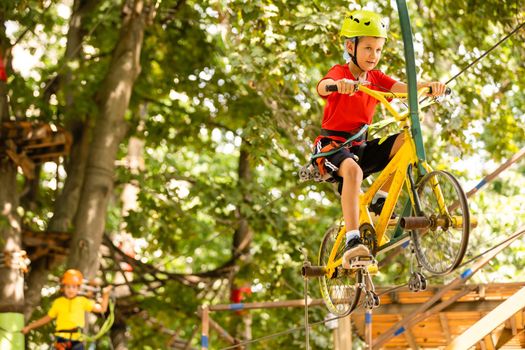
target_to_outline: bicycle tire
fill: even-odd
[[[358,281],[360,281],[360,271],[355,271],[344,269],[340,265],[332,277],[325,275],[319,278],[321,293],[323,299],[326,306],[330,312],[338,316],[348,315],[355,309],[360,298],[361,290],[358,286]],[[323,238],[320,248],[318,262],[320,266],[327,266],[330,262],[330,253],[335,244],[339,229],[339,225],[335,225],[328,229]],[[341,258],[344,252],[344,242],[340,247],[336,247],[337,251],[335,260]]]
[[[458,180],[451,173],[444,171],[432,171],[424,176],[417,187],[417,191],[423,215],[432,220],[440,218],[447,222],[447,225],[434,227],[422,230],[412,230],[412,237],[418,262],[429,272],[434,275],[446,275],[459,266],[465,254],[468,244],[470,229],[470,215],[466,196]],[[447,207],[446,211],[439,205],[438,192],[442,193],[444,202]]]

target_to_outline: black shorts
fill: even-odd
[[[390,136],[380,144],[380,139],[375,139],[366,142],[364,149],[360,150],[359,146],[347,148],[344,148],[332,155],[326,157],[326,162],[325,164],[331,175],[338,181],[342,181],[342,179],[337,173],[339,166],[345,159],[350,158],[359,157],[358,164],[363,172],[363,178],[365,178],[372,174],[383,170],[389,162],[389,157],[396,138],[400,134],[396,134]],[[324,138],[319,141],[323,147],[330,143],[332,139]]]

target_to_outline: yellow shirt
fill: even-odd
[[[53,303],[51,308],[48,312],[48,316],[54,319],[56,318],[56,330],[67,330],[79,328],[83,328],[85,324],[85,312],[90,312],[94,309],[95,302],[82,296],[78,296],[71,299],[64,297],[57,298]],[[57,332],[56,335],[67,339],[75,340],[79,340],[81,335],[79,332],[75,333],[65,333]]]

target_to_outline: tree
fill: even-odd
[[[317,135],[323,104],[315,92],[315,84],[333,63],[341,63],[342,48],[337,36],[343,12],[360,5],[343,2],[188,1],[124,1],[82,0],[44,3],[28,1],[2,3],[2,23],[10,28],[2,39],[3,53],[17,48],[45,52],[28,74],[6,60],[10,79],[0,87],[6,93],[1,106],[10,106],[3,119],[41,121],[66,127],[73,137],[71,155],[56,168],[62,175],[53,188],[54,173],[43,165],[34,180],[24,179],[10,162],[3,160],[0,180],[2,204],[12,203],[11,219],[3,215],[2,237],[20,250],[23,230],[71,233],[71,245],[67,264],[81,268],[90,278],[97,273],[110,283],[125,261],[134,267],[129,295],[118,298],[118,318],[131,329],[129,348],[161,348],[190,339],[199,322],[194,313],[200,304],[227,302],[231,284],[251,283],[256,291],[250,300],[301,298],[302,280],[298,273],[302,260],[300,247],[305,246],[313,260],[323,233],[340,214],[338,200],[330,185],[298,184],[295,170],[307,161],[312,139]],[[464,183],[480,177],[458,160],[481,154],[483,163],[503,159],[522,146],[525,103],[522,58],[523,29],[451,83],[455,95],[446,103],[427,112],[424,124],[428,157],[435,168],[452,169]],[[524,20],[517,3],[490,1],[481,4],[421,1],[409,3],[421,78],[446,80]],[[471,202],[472,210],[484,216],[489,210],[519,211],[524,173],[520,168]],[[48,255],[32,262],[25,299],[27,318],[50,298],[41,299],[41,288],[54,284],[49,277],[59,275],[65,264]],[[405,79],[397,11],[387,3],[367,3],[390,19],[391,30],[381,68],[398,79]],[[297,309],[253,312],[253,337],[298,325],[301,315]],[[483,221],[473,235],[473,253],[485,239],[516,224],[509,219]],[[124,164],[130,137],[144,141],[144,170],[135,174]],[[137,239],[136,259],[129,259],[110,238],[123,227]],[[385,268],[381,283],[404,283],[407,264],[401,257]],[[138,184],[138,207],[124,215],[120,198],[124,184],[132,182]],[[23,304],[21,277],[0,274],[0,285],[14,286],[18,294],[5,297],[10,306]],[[276,338],[265,345],[285,348],[305,346],[300,332],[288,338]],[[236,315],[222,314],[216,319],[235,335]],[[328,334],[319,328],[315,337],[318,347],[327,347]],[[323,309],[315,309],[311,317],[324,318]],[[517,264],[511,256],[500,264]]]

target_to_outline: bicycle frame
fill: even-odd
[[[421,165],[425,172],[431,171],[430,166],[424,161],[418,159],[416,145],[409,126],[408,112],[400,113],[393,107],[387,99],[392,98],[406,97],[408,93],[400,93],[396,94],[374,91],[359,84],[359,90],[377,99],[388,109],[395,119],[402,124],[404,143],[366,192],[360,195],[359,200],[360,213],[359,222],[360,227],[364,224],[369,224],[374,227],[378,244],[378,252],[385,252],[405,243],[410,239],[410,233],[405,233],[391,237],[385,237],[386,228],[398,224],[396,219],[394,223],[390,218],[393,213],[404,183],[406,183],[412,207],[417,207],[417,198],[414,199],[415,191],[407,174],[411,166]],[[392,178],[392,182],[390,186],[389,192],[378,220],[375,225],[372,221],[368,207],[377,191]],[[338,249],[345,238],[346,229],[343,225],[339,232],[329,258],[332,263],[326,266],[326,271],[328,275],[332,274],[337,266],[341,265],[342,259],[334,260]],[[444,200],[440,190],[436,187],[438,198],[442,198],[440,205],[446,211]],[[424,88],[419,91],[419,96],[428,90]],[[423,106],[434,103],[430,102]]]

